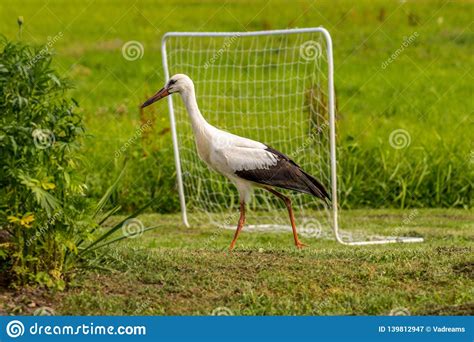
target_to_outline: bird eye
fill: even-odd
[[[172,80],[174,79],[170,80],[168,83],[168,86],[170,86],[176,83],[176,80]]]

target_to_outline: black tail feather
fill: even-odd
[[[312,191],[313,195],[322,199],[331,201],[330,195],[328,193],[322,184],[312,176],[305,172],[305,171],[301,170],[303,174],[307,177],[310,182],[308,185]]]

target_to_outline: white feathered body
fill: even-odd
[[[241,199],[248,202],[251,194],[252,187],[261,185],[240,178],[235,175],[236,171],[257,169],[265,169],[277,164],[278,157],[266,150],[268,148],[265,144],[246,138],[235,135],[219,129],[207,123],[198,127],[193,126],[197,151],[200,158],[213,170],[222,174],[231,180],[236,186],[239,192]]]

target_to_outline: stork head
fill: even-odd
[[[194,89],[194,85],[191,79],[187,75],[183,74],[176,74],[171,77],[162,89],[161,89],[155,94],[143,103],[140,108],[146,107],[157,101],[174,93],[182,93]]]

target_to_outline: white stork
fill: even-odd
[[[313,177],[305,172],[294,162],[282,153],[262,143],[223,131],[211,125],[205,120],[200,111],[196,99],[194,85],[191,79],[186,74],[177,74],[172,76],[163,88],[142,104],[141,108],[146,107],[159,100],[174,93],[180,93],[190,118],[195,139],[198,155],[210,168],[230,179],[237,187],[240,197],[240,216],[235,234],[229,249],[232,250],[245,221],[245,203],[249,201],[251,193],[253,187],[259,187],[267,190],[284,201],[288,211],[296,247],[300,248],[306,246],[299,241],[290,199],[274,189],[274,187],[294,190],[300,192],[306,193],[325,200],[330,198],[322,184]]]

